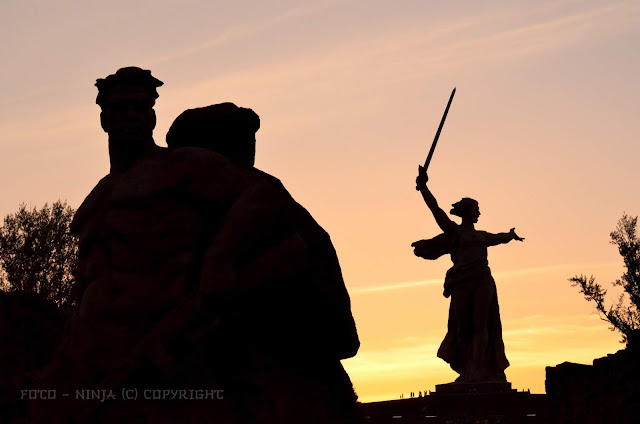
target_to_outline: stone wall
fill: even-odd
[[[546,390],[551,422],[559,424],[571,423],[590,424],[613,424],[638,422],[640,414],[640,330],[636,330],[629,338],[627,348],[593,361],[593,365],[585,365],[566,362],[553,367],[546,367]]]

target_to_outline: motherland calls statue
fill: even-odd
[[[505,355],[496,286],[488,265],[487,254],[487,247],[507,243],[512,240],[524,241],[515,232],[514,227],[507,233],[494,234],[474,229],[480,215],[478,202],[470,198],[464,198],[452,205],[451,214],[462,218],[462,224],[454,223],[439,206],[435,198],[426,185],[428,179],[425,168],[419,166],[419,174],[416,180],[417,187],[443,233],[433,239],[416,241],[412,244],[416,256],[432,260],[449,253],[454,264],[447,272],[444,285],[444,297],[451,297],[447,333],[436,355],[445,360],[459,375],[455,382],[463,383],[506,382],[505,369],[510,365]]]
[[[445,360],[459,375],[455,383],[505,383],[497,385],[497,390],[504,390],[507,385],[504,371],[509,365],[504,349],[496,286],[488,266],[487,247],[507,243],[512,240],[524,241],[515,232],[514,227],[507,233],[494,234],[474,229],[480,215],[478,201],[466,197],[452,205],[451,214],[463,218],[460,225],[454,223],[439,206],[434,196],[427,187],[427,171],[456,91],[455,87],[451,94],[426,160],[424,166],[419,166],[416,182],[416,190],[420,191],[426,203],[443,233],[429,240],[422,240],[412,243],[415,255],[427,259],[433,260],[450,253],[453,265],[447,272],[444,285],[444,297],[451,297],[447,333],[436,355]]]
[[[153,108],[161,82],[141,68],[128,67],[97,81],[101,125],[109,137],[110,173],[99,182],[77,211],[71,229],[79,238],[77,289],[78,307],[67,323],[62,342],[50,363],[32,377],[29,389],[55,393],[57,399],[38,397],[28,402],[29,419],[34,423],[97,422],[218,423],[351,423],[356,418],[356,395],[339,360],[355,355],[359,343],[338,261],[328,235],[286,191],[277,179],[252,168],[259,119],[246,109],[225,115],[207,113],[181,127],[178,120],[170,132],[170,149],[157,146],[151,136],[157,120]]]

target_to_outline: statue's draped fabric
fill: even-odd
[[[451,295],[447,333],[436,355],[446,361],[460,376],[457,381],[506,381],[504,370],[510,365],[505,355],[496,286],[489,267],[487,257],[487,247],[496,244],[488,232],[472,230],[465,230],[457,226],[450,232],[444,233],[430,240],[424,240],[414,243],[415,254],[426,259],[434,259],[446,253],[450,253],[454,265],[447,272],[444,285],[445,297]]]

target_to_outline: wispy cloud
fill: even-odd
[[[253,98],[278,99],[283,92],[290,96],[307,96],[314,87],[331,87],[333,90],[321,89],[324,94],[340,89],[350,99],[336,104],[333,96],[325,100],[332,105],[321,109],[336,114],[351,112],[368,99],[347,94],[351,92],[370,91],[373,83],[379,88],[386,83],[424,79],[454,70],[518,59],[525,55],[541,54],[550,50],[616,30],[614,23],[621,17],[638,20],[640,7],[625,2],[602,6],[567,15],[551,17],[537,9],[537,13],[544,16],[530,16],[533,12],[525,11],[490,13],[429,25],[390,27],[377,33],[366,33],[359,38],[345,39],[340,45],[329,45],[311,52],[305,51],[265,64],[257,64],[249,69],[241,69],[209,79],[196,81],[171,95],[172,102],[195,98],[194,103],[209,101],[219,95],[222,86],[226,92],[241,93],[249,89]],[[299,6],[267,19],[238,26],[205,42],[143,61],[152,65],[181,59],[229,43],[239,41],[246,44],[270,29],[291,21],[343,4],[341,0],[328,0],[323,2]],[[1,129],[7,136],[24,138],[72,131],[77,126],[56,121],[27,118],[21,122],[7,122]],[[302,108],[299,117],[287,116],[287,122],[272,122],[272,127],[307,125],[306,109]],[[67,115],[75,114],[76,105],[70,105],[68,114],[63,104],[60,111]],[[321,111],[314,110],[315,118],[322,119]],[[315,101],[322,107],[324,99],[315,97]]]
[[[544,390],[544,367],[551,366],[567,361],[589,364],[595,359],[622,348],[616,341],[616,335],[610,332],[597,316],[563,316],[557,317],[536,315],[503,321],[503,338],[505,342],[507,356],[511,364],[507,371],[511,375],[517,376],[517,383],[524,384],[540,392]],[[345,367],[352,378],[356,387],[370,394],[367,401],[396,397],[395,393],[389,394],[383,386],[398,382],[413,383],[417,374],[428,376],[430,382],[444,382],[451,378],[453,374],[446,363],[437,357],[436,353],[441,341],[441,336],[429,336],[388,340],[388,347],[369,349],[365,343],[357,356],[344,362]]]
[[[568,273],[573,272],[577,269],[582,269],[608,267],[620,267],[620,262],[599,262],[595,263],[582,263],[564,264],[548,265],[536,267],[514,270],[497,272],[493,273],[493,277],[508,279],[521,276],[530,275],[536,275],[559,271],[563,271]],[[421,287],[437,285],[442,285],[444,281],[444,275],[442,279],[435,279],[419,281],[403,282],[371,286],[358,287],[350,288],[349,294],[362,294],[377,293]]]
[[[515,319],[505,320],[503,328],[503,336],[515,342],[520,342],[525,339],[530,341],[533,336],[553,336],[575,334],[579,332],[586,332],[588,333],[601,331],[606,324],[595,315],[566,317],[567,316],[557,317],[534,315]]]
[[[54,142],[59,142],[60,138],[81,131],[90,131],[99,129],[99,123],[97,105],[85,105],[54,110],[47,114],[33,117],[28,120],[0,122],[0,133],[1,137],[0,146],[19,145],[29,145],[36,144],[40,146]]]
[[[596,315],[588,316],[564,316],[560,317],[534,316],[505,321],[503,335],[511,362],[520,366],[544,366],[553,365],[566,361],[589,363],[595,358],[624,347],[616,343],[620,340],[618,334],[608,331],[608,326]]]
[[[557,16],[556,6],[542,5],[535,8],[485,13],[477,16],[464,17],[441,23],[421,23],[415,26],[394,27],[375,34],[368,34],[360,39],[345,40],[340,46],[329,46],[322,52],[314,54],[316,61],[308,54],[297,55],[299,63],[322,63],[324,55],[334,55],[353,59],[370,57],[387,56],[389,52],[420,51],[426,54],[420,56],[430,62],[461,63],[481,59],[491,59],[506,53],[520,55],[539,52],[573,42],[582,37],[593,37],[595,28],[612,30],[611,23],[617,16],[636,16],[639,8],[629,3],[615,3],[591,8],[571,14],[567,12],[562,16]],[[308,16],[345,3],[339,0],[330,0],[310,5],[299,6],[267,19],[237,26],[207,41],[151,59],[149,63],[153,64],[182,59],[195,54],[230,43],[251,38],[289,21]],[[394,65],[392,61],[379,64],[385,66]],[[515,25],[510,22],[522,22]]]
[[[526,57],[538,57],[565,47],[599,37],[604,37],[626,27],[615,23],[625,17],[638,15],[638,8],[621,3],[568,12],[551,11],[538,9],[534,12],[520,10],[492,13],[437,23],[413,22],[409,25],[388,26],[375,33],[352,34],[337,44],[326,45],[321,48],[297,52],[267,63],[254,63],[250,66],[193,82],[175,94],[196,104],[205,103],[221,95],[251,98],[254,104],[267,104],[278,110],[286,111],[286,115],[271,116],[271,127],[301,130],[309,125],[310,120],[322,122],[373,107],[372,93],[385,91],[392,84],[394,92],[407,89],[417,81],[424,83],[430,79],[469,70],[489,69],[520,61]],[[290,104],[305,105],[293,110],[286,108]],[[340,101],[336,102],[335,93],[340,93]]]
[[[386,373],[392,372],[396,374],[404,374],[409,375],[413,373],[417,367],[430,367],[440,365],[441,360],[434,355],[439,346],[439,341],[434,340],[430,343],[425,343],[420,339],[421,343],[413,346],[391,347],[387,349],[375,350],[363,350],[354,358],[347,361],[350,371],[369,374]]]
[[[239,25],[207,41],[151,59],[149,63],[153,65],[185,58],[192,55],[217,47],[230,43],[258,36],[263,32],[291,20],[313,14],[345,2],[345,0],[327,0],[323,1],[318,1],[311,4],[300,5],[268,19]]]
[[[527,12],[521,12],[521,17],[510,14],[486,15],[474,20],[468,21],[464,32],[445,37],[434,42],[432,33],[423,30],[421,35],[418,29],[410,31],[414,39],[413,44],[421,45],[418,55],[405,54],[401,55],[413,63],[406,68],[420,71],[416,74],[404,73],[405,78],[412,76],[424,78],[425,71],[439,74],[470,66],[498,65],[504,62],[512,62],[528,56],[539,55],[590,39],[599,38],[620,29],[623,25],[615,25],[623,17],[638,16],[638,7],[623,3],[617,3],[586,10],[577,13],[560,16],[527,17]],[[393,37],[390,37],[384,48],[388,50],[394,49]],[[514,25],[512,21],[525,21]]]
[[[433,280],[416,281],[382,285],[377,286],[361,287],[354,288],[349,290],[350,294],[361,294],[366,293],[385,292],[391,290],[398,290],[417,287],[421,287],[433,285],[439,285],[443,284],[443,279],[431,279]]]

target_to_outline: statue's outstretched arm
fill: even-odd
[[[427,206],[428,206],[440,228],[445,232],[452,231],[456,225],[439,206],[435,198],[426,185],[428,178],[426,172],[420,165],[418,177],[416,179],[416,187],[420,192]]]
[[[523,241],[525,239],[518,236],[515,232],[515,228],[513,228],[507,233],[499,233],[495,234],[491,233],[486,233],[488,244],[488,246],[494,246],[500,244],[504,244],[509,242],[513,240]]]

